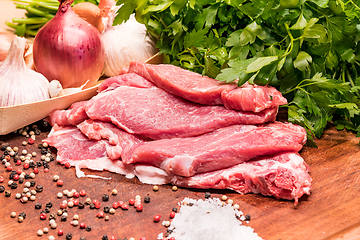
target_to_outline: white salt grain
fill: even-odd
[[[258,236],[251,227],[243,226],[241,221],[237,219],[237,216],[240,220],[243,215],[241,211],[235,209],[230,204],[226,204],[217,198],[201,200],[197,200],[186,198],[181,203],[181,207],[179,212],[172,221],[169,227],[172,232],[168,237],[173,237],[177,240],[207,240],[230,239],[253,240],[258,240],[263,239]]]

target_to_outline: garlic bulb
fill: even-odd
[[[27,68],[24,59],[24,54],[26,43],[26,39],[21,37],[15,36],[12,42],[7,56],[0,68],[0,107],[5,107],[29,103],[42,100],[49,99],[49,82],[43,75],[31,69]]]
[[[146,27],[135,19],[134,15],[131,15],[129,20],[119,25],[111,26],[113,21],[110,18],[106,30],[101,34],[105,49],[105,55],[104,74],[110,77],[119,75],[120,71],[129,64],[131,60],[146,61],[156,53],[155,43],[147,34]]]

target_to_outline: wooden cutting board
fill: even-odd
[[[0,175],[5,178],[3,185],[13,194],[8,198],[0,192],[0,239],[4,240],[23,239],[48,239],[49,234],[59,239],[65,239],[65,234],[72,233],[73,239],[84,237],[88,239],[101,239],[102,235],[115,236],[119,239],[134,237],[136,240],[143,236],[147,239],[155,239],[159,233],[166,233],[166,228],[161,224],[162,220],[170,220],[169,215],[172,209],[185,197],[204,199],[205,192],[209,191],[213,197],[220,197],[225,195],[239,205],[244,214],[251,214],[251,221],[246,225],[251,227],[263,238],[268,240],[307,239],[311,240],[330,239],[360,239],[360,208],[358,195],[360,187],[359,172],[360,166],[359,139],[353,133],[346,131],[338,131],[330,126],[325,132],[321,139],[316,140],[318,148],[303,147],[301,154],[310,166],[313,180],[311,195],[301,198],[299,204],[295,207],[292,201],[277,200],[272,198],[253,194],[241,195],[228,190],[221,191],[185,189],[172,190],[170,185],[160,186],[159,191],[153,191],[153,186],[141,183],[136,179],[127,179],[120,175],[104,172],[85,171],[86,174],[93,174],[112,179],[76,178],[74,168],[67,169],[55,162],[50,162],[50,171],[45,173],[42,167],[33,181],[43,186],[44,191],[37,194],[35,202],[22,203],[14,197],[16,193],[22,191],[23,185],[11,191],[7,184],[10,175],[5,169],[4,165],[0,164]],[[142,197],[149,196],[151,201],[144,204],[143,212],[138,212],[132,207],[126,211],[117,209],[114,214],[108,214],[109,221],[95,217],[99,210],[92,210],[86,205],[84,209],[68,208],[69,218],[63,223],[57,216],[58,229],[51,229],[49,225],[49,215],[59,209],[61,202],[67,198],[57,198],[57,193],[65,189],[87,190],[87,197],[102,202],[101,210],[106,206],[111,206],[114,201],[127,201],[137,195]],[[17,146],[30,152],[38,152],[36,159],[40,161],[40,151],[37,146],[41,139],[45,138],[48,132],[43,132],[33,145],[22,146],[22,142],[28,138],[15,134],[0,136],[0,143],[9,142],[11,146]],[[0,22],[2,30],[10,30],[3,24],[5,20],[10,21],[12,17],[19,16],[24,13],[15,9],[11,1],[0,1]],[[74,214],[78,214],[80,218],[79,222],[83,222],[92,227],[90,232],[71,225],[70,220]],[[40,220],[40,212],[49,201],[53,205],[46,220]],[[11,218],[10,213],[14,211],[18,214],[25,211],[26,215],[24,222],[18,223],[17,218]],[[63,187],[58,187],[52,179],[53,175],[58,175],[64,182]],[[51,231],[40,238],[36,236],[37,230],[48,227]],[[159,213],[162,217],[159,223],[153,222],[153,217]],[[109,194],[111,199],[107,202],[101,201],[103,194]],[[42,203],[42,209],[37,211],[34,207],[36,202]],[[64,236],[58,238],[57,233],[60,228],[64,231]],[[119,190],[117,195],[110,195],[113,189]],[[12,161],[12,165],[16,171],[17,167]],[[85,201],[84,196],[81,201]]]
[[[22,203],[15,198],[15,194],[22,191],[23,186],[11,191],[7,185],[9,174],[3,165],[0,168],[0,175],[5,178],[4,186],[13,194],[7,199],[2,192],[0,196],[0,239],[8,240],[15,239],[35,239],[37,230],[48,227],[48,220],[40,220],[40,211],[45,209],[46,202],[52,202],[51,212],[56,212],[60,207],[60,203],[67,197],[57,198],[57,193],[65,189],[87,190],[87,197],[99,200],[102,204],[101,209],[105,206],[111,206],[113,202],[120,201],[126,202],[137,195],[150,197],[150,203],[145,203],[143,212],[137,212],[132,206],[128,211],[116,210],[116,214],[108,214],[111,220],[107,221],[95,217],[99,210],[92,210],[86,205],[84,209],[68,208],[69,217],[66,222],[61,222],[58,217],[58,228],[50,231],[44,239],[50,234],[57,236],[57,229],[61,229],[66,233],[72,233],[75,240],[82,236],[88,239],[100,239],[104,234],[113,235],[120,239],[133,237],[137,239],[144,237],[148,239],[155,239],[159,233],[166,233],[166,228],[160,223],[153,222],[153,216],[160,214],[163,220],[170,220],[169,215],[173,207],[186,197],[204,200],[205,192],[209,191],[213,197],[219,197],[226,195],[239,205],[244,214],[251,214],[251,220],[247,226],[251,226],[261,237],[268,240],[307,239],[360,239],[360,208],[358,195],[360,187],[359,175],[360,163],[359,140],[353,133],[346,131],[338,131],[332,127],[328,127],[321,139],[316,140],[318,148],[303,147],[301,154],[310,166],[313,180],[311,195],[302,197],[296,208],[292,201],[281,200],[254,194],[241,195],[227,190],[221,191],[185,189],[172,190],[170,185],[160,186],[159,191],[153,191],[153,186],[141,183],[136,179],[127,179],[120,175],[104,172],[85,171],[85,173],[111,178],[110,180],[103,179],[81,178],[76,177],[74,168],[67,169],[63,166],[55,162],[50,162],[50,170],[47,174],[40,167],[40,173],[36,175],[35,182],[43,186],[44,191],[37,194],[37,198],[34,202]],[[19,149],[26,149],[29,153],[35,151],[39,155],[33,159],[40,161],[40,154],[37,145],[42,138],[46,137],[47,131],[38,136],[34,145],[21,146],[21,144],[26,138],[16,134],[12,134],[0,137],[0,143],[9,142],[11,146],[19,146]],[[76,212],[80,217],[81,221],[92,227],[91,233],[70,225],[71,218]],[[16,218],[9,217],[12,210],[17,213],[24,212],[28,215],[23,223],[18,223]],[[64,182],[63,187],[58,187],[52,179],[53,175],[58,175]],[[43,203],[43,208],[39,210],[34,210],[35,202]],[[109,194],[111,199],[107,202],[101,201],[103,194]],[[111,195],[112,189],[117,189],[119,193],[115,196]],[[16,171],[16,164],[12,163]],[[79,200],[84,202],[85,198]]]

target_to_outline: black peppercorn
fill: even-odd
[[[40,135],[41,131],[39,128],[35,128],[34,131],[35,135]]]
[[[29,179],[30,177],[30,175],[29,174],[25,174],[25,179]]]
[[[40,162],[36,162],[36,165],[38,168],[42,166],[42,163]]]
[[[47,149],[43,147],[41,149],[41,154],[45,155],[47,153]]]
[[[70,233],[69,232],[66,236],[66,240],[71,240],[72,238],[72,234]]]
[[[110,207],[105,206],[104,209],[104,213],[109,213],[110,209]]]
[[[10,197],[11,196],[11,192],[9,191],[5,191],[5,197]]]
[[[35,209],[41,209],[42,205],[43,204],[37,203],[35,205]]]
[[[66,215],[62,215],[61,217],[61,221],[66,221],[67,220],[67,216]]]
[[[55,159],[56,158],[52,155],[49,156],[50,160],[50,161],[54,161]]]
[[[49,168],[49,164],[47,162],[43,162],[43,167],[45,168]]]
[[[107,235],[103,235],[105,236],[102,236],[102,240],[108,240],[108,236]]]
[[[18,182],[20,183],[18,184],[22,184],[24,181],[23,177],[22,179],[21,177]]]
[[[53,206],[51,202],[47,202],[49,203],[46,203],[46,207],[49,208],[51,208]]]
[[[102,197],[103,202],[104,201],[108,201],[109,199],[109,195],[108,194],[104,194]]]
[[[45,210],[46,213],[50,213],[50,208],[46,207]]]
[[[147,203],[151,202],[150,201],[150,196],[145,196],[144,198],[144,202]]]
[[[38,192],[42,192],[43,190],[43,189],[42,185],[37,185],[35,189],[37,193]]]
[[[20,158],[18,155],[17,151],[13,157],[13,160],[15,164]]]
[[[248,214],[246,215],[245,216],[245,220],[249,221],[251,218],[252,217]]]
[[[16,189],[18,185],[17,184],[16,182],[12,182],[10,186],[12,190],[13,189]]]
[[[47,211],[43,210],[39,213],[42,214],[46,214],[46,212]]]
[[[1,193],[5,191],[5,187],[1,185],[0,186],[0,193]]]
[[[93,203],[90,204],[90,209],[94,209],[95,208],[95,204]]]
[[[91,231],[91,227],[90,226],[86,226],[86,231]]]
[[[26,213],[24,212],[22,212],[18,215],[24,218],[23,219],[27,218],[26,217]]]
[[[173,207],[172,210],[173,212],[177,213],[178,209],[175,207]]]
[[[16,173],[14,174],[15,173],[10,173],[9,175],[9,179],[12,180],[13,180],[13,178]]]
[[[6,144],[2,144],[0,148],[2,150],[0,151],[5,151],[7,147]]]
[[[29,165],[30,168],[35,168],[36,166],[34,162],[30,162]]]
[[[33,180],[30,181],[30,186],[33,187],[36,185],[36,182]]]
[[[84,207],[84,203],[80,202],[79,201],[78,207],[79,209],[83,209]]]
[[[205,198],[207,199],[211,197],[211,194],[208,192],[205,193]]]
[[[50,221],[52,219],[56,220],[56,214],[55,213],[51,213],[49,216]]]

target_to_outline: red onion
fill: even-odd
[[[35,66],[38,72],[42,73],[49,81],[54,80],[59,80],[63,88],[80,87],[86,83],[85,88],[93,86],[102,74],[105,56],[104,49],[99,31],[93,26],[75,14],[71,7],[73,0],[60,0],[60,5],[54,18],[44,25],[39,31],[34,39],[33,50],[33,54]]]

